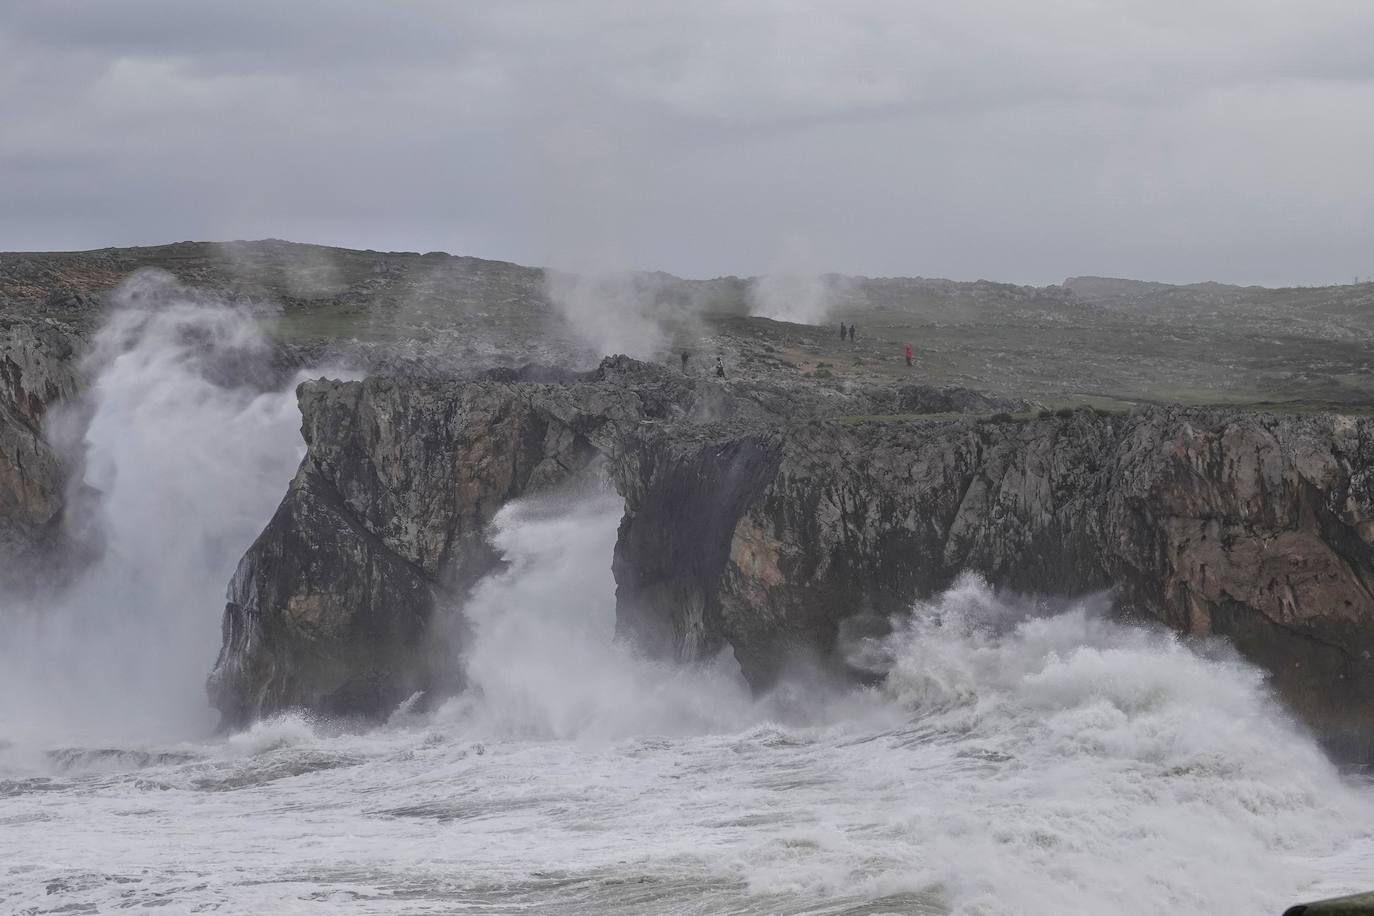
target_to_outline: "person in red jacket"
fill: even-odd
[[[904,353],[907,366],[911,368],[913,361],[913,349],[911,343],[906,343],[904,346]]]

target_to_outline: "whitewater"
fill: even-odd
[[[1301,900],[1374,888],[1374,790],[1357,775],[1339,772],[1271,697],[1261,674],[1219,644],[1190,645],[1164,632],[1112,622],[1107,597],[1010,599],[970,576],[912,611],[890,636],[849,645],[854,663],[885,674],[876,687],[842,686],[799,672],[766,696],[752,696],[728,653],[703,668],[651,664],[614,640],[614,584],[609,565],[623,504],[602,485],[513,504],[501,511],[491,533],[508,564],[481,583],[462,608],[473,628],[462,658],[470,688],[432,711],[407,703],[373,729],[289,715],[220,735],[202,687],[217,650],[224,589],[236,563],[273,511],[303,454],[292,383],[265,392],[221,370],[266,351],[254,318],[225,307],[173,300],[119,309],[91,347],[87,401],[65,417],[89,493],[81,523],[101,546],[98,558],[60,595],[0,598],[0,913],[101,913],[129,909],[236,914],[637,913],[877,914],[1276,913]]]

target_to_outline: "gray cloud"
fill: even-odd
[[[818,259],[813,270],[1050,282],[1076,272],[1272,283],[1341,281],[1374,272],[1374,54],[1374,8],[1364,0],[1125,0],[1117,2],[990,0],[977,4],[868,0],[703,0],[690,4],[620,0],[397,3],[131,0],[115,4],[12,0],[0,12],[0,248],[61,248],[268,235],[352,246],[452,251],[569,267],[660,268],[694,276],[766,271],[788,239],[803,237]]]

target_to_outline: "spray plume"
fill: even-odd
[[[750,314],[779,321],[816,325],[827,323],[832,313],[848,293],[852,281],[837,274],[821,274],[815,271],[816,256],[800,239],[793,238],[786,243],[767,274],[752,280],[749,289]]]
[[[100,545],[97,559],[55,598],[24,603],[0,596],[0,719],[9,729],[102,738],[181,736],[214,726],[201,684],[217,650],[224,587],[237,560],[270,515],[302,455],[293,379],[279,390],[264,391],[245,380],[266,361],[267,345],[251,315],[186,291],[165,275],[137,274],[114,294],[116,307],[96,337],[83,367],[91,383],[81,402],[54,417],[54,439],[73,451],[70,465],[85,469],[77,488],[85,493],[67,520],[75,538]]]

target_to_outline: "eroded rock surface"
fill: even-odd
[[[764,689],[797,657],[843,670],[844,634],[880,632],[890,618],[972,569],[997,587],[1041,595],[1113,590],[1119,611],[1201,637],[1223,636],[1270,673],[1281,696],[1346,757],[1367,754],[1374,699],[1374,471],[1374,420],[1333,415],[1287,416],[1232,410],[1145,408],[1124,415],[1081,410],[911,415],[912,396],[891,392],[888,415],[791,419],[788,394],[747,382],[712,384],[617,357],[585,376],[501,372],[473,382],[380,379],[308,383],[300,389],[308,454],[277,515],[243,561],[230,589],[224,648],[211,680],[211,695],[231,725],[289,707],[380,716],[414,691],[457,686],[433,653],[437,629],[462,633],[437,596],[460,594],[498,561],[483,533],[499,508],[512,499],[567,482],[602,460],[627,501],[615,554],[618,632],[651,654],[691,664],[731,648],[748,680]],[[862,391],[848,406],[881,410],[884,398]],[[933,407],[988,406],[947,392]]]
[[[378,716],[419,690],[455,687],[457,645],[435,646],[438,633],[461,636],[461,622],[445,617],[437,595],[459,596],[499,561],[485,537],[496,511],[513,499],[569,482],[599,459],[619,460],[621,448],[644,423],[692,428],[705,420],[768,425],[776,416],[822,397],[832,410],[873,408],[867,394],[790,392],[786,386],[749,379],[720,384],[623,357],[610,357],[589,373],[500,369],[468,381],[427,378],[375,378],[360,382],[311,381],[298,388],[307,456],[273,519],[245,556],[228,590],[222,651],[208,683],[212,700],[231,726],[288,708]]]
[[[1373,420],[1338,416],[1279,417],[1260,413],[1150,408],[1125,417],[1084,410],[1023,420],[822,422],[791,425],[766,440],[727,433],[690,444],[663,431],[640,436],[641,452],[629,468],[628,511],[617,552],[620,630],[660,654],[690,662],[730,645],[751,683],[764,688],[798,655],[833,663],[844,627],[868,633],[890,615],[949,586],[965,569],[980,573],[994,586],[1041,594],[1074,594],[1113,588],[1122,614],[1152,618],[1193,636],[1226,636],[1246,656],[1269,671],[1280,694],[1344,756],[1367,757],[1374,712],[1374,561]],[[695,482],[739,475],[738,449],[753,448],[752,467],[776,469],[750,478],[752,492],[733,524],[712,515],[701,533],[726,531],[729,552],[703,566],[682,568],[637,559],[656,556],[670,519],[695,517]],[[725,501],[708,512],[728,511],[739,503]]]
[[[0,318],[0,557],[3,561],[0,581],[17,586],[43,553],[50,551],[63,508],[67,472],[58,453],[44,435],[44,424],[51,406],[76,394],[77,376],[74,357],[77,341],[72,331],[59,323],[42,319]]]
[[[209,683],[211,697],[229,725],[288,708],[377,716],[416,692],[451,683],[456,646],[435,645],[439,628],[460,622],[442,619],[437,594],[459,595],[499,561],[483,536],[495,513],[510,500],[574,479],[601,455],[613,453],[626,428],[654,415],[684,415],[692,409],[694,393],[653,371],[640,388],[620,383],[619,376],[646,368],[611,359],[596,372],[559,383],[369,379],[361,382],[308,382],[298,388],[308,454],[275,516],[244,558],[231,584],[224,620],[224,645]]]

